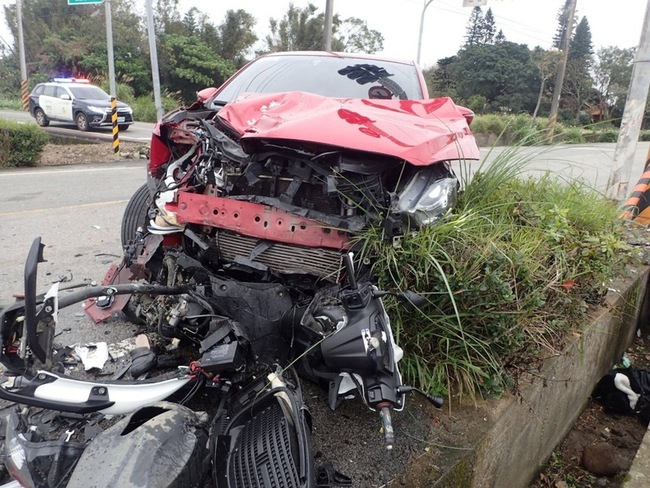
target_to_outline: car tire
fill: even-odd
[[[148,186],[144,184],[133,194],[126,206],[123,216],[121,226],[121,242],[124,249],[134,239],[136,232],[139,227],[146,229],[148,221],[148,213],[150,198]]]
[[[120,132],[126,131],[129,127],[129,125],[125,124],[124,125],[120,124],[119,126],[118,124],[118,128]]]
[[[34,111],[34,116],[37,124],[42,127],[46,127],[48,126],[50,122],[49,120],[42,109],[38,108]]]
[[[88,117],[82,112],[78,112],[75,116],[75,123],[78,129],[85,132],[89,130],[90,128],[88,120]]]

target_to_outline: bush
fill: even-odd
[[[21,124],[4,120],[0,120],[0,167],[32,166],[37,164],[43,149],[49,140],[48,134],[44,132],[35,124]]]
[[[132,105],[134,120],[145,122],[157,122],[157,116],[155,104],[153,96],[146,95],[144,96],[137,97]],[[182,103],[176,94],[166,93],[162,98],[163,111],[166,113],[181,106]]]

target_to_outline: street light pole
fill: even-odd
[[[157,51],[155,33],[152,0],[146,0],[148,34],[150,51],[150,55],[155,106],[158,120],[162,119],[163,113],[163,109],[161,99],[161,92]]]
[[[421,53],[421,49],[423,33],[424,21],[425,13],[427,8],[434,0],[424,0],[424,3],[421,15],[420,22],[418,42],[417,55],[416,59],[418,64],[420,63]]]

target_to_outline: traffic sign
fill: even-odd
[[[68,5],[72,5],[91,4],[98,4],[103,3],[104,0],[68,0]]]

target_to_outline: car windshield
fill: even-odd
[[[216,96],[212,103],[216,105],[222,105],[248,92],[261,93],[269,93],[295,91],[303,91],[329,97],[346,98],[368,98],[423,99],[417,70],[413,64],[351,57],[302,55],[290,56],[272,56],[260,58],[248,66],[227,84]]]
[[[80,99],[105,100],[110,98],[110,96],[100,88],[95,86],[70,86],[69,89],[72,93],[75,98]]]

